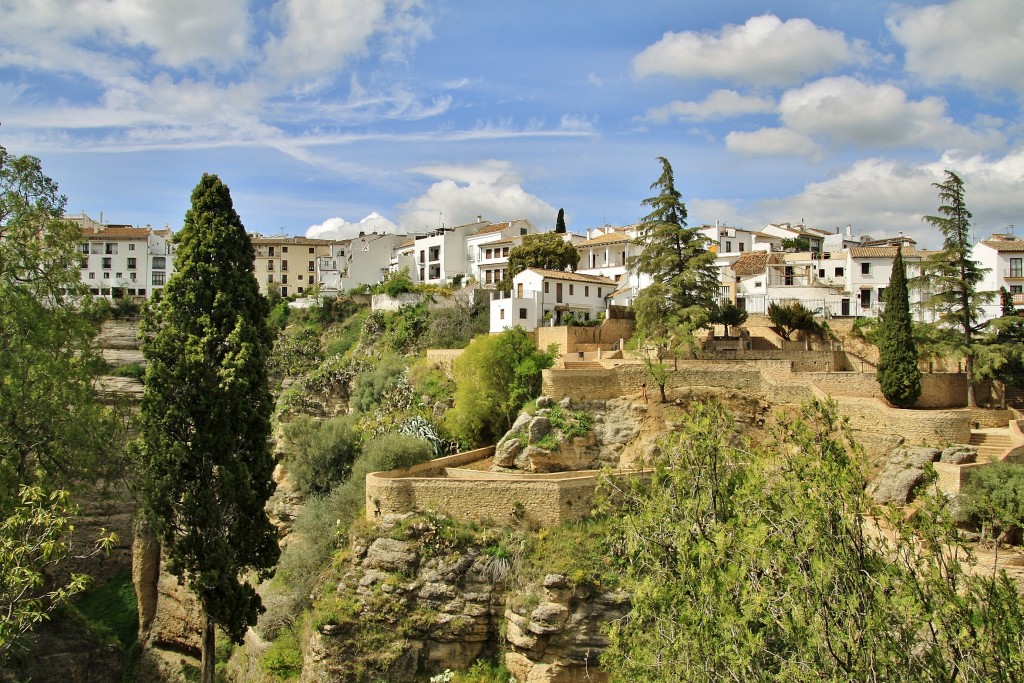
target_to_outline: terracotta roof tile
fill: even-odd
[[[140,228],[120,226],[112,227],[109,226],[97,232],[89,228],[82,228],[82,239],[101,240],[130,239],[147,239],[151,232],[151,228]]]
[[[749,252],[741,256],[732,264],[731,268],[735,276],[750,276],[764,273],[766,266],[770,263],[776,263],[781,262],[781,254],[776,254],[763,251]]]
[[[528,269],[541,275],[545,278],[582,282],[594,284],[607,285],[615,285],[614,281],[604,276],[588,275],[577,273],[536,268],[530,268]]]
[[[1024,251],[1024,240],[985,240],[980,243],[1000,252],[1020,252]]]
[[[897,246],[875,247],[860,247],[852,246],[848,248],[850,255],[854,258],[894,258],[897,252]],[[904,258],[919,258],[924,255],[921,251],[911,248],[904,248],[902,254]]]
[[[473,233],[475,235],[482,235],[501,231],[511,226],[511,221],[505,221],[507,222],[496,223],[485,226]]]
[[[616,243],[621,243],[630,242],[631,238],[626,235],[620,234],[610,233],[601,235],[592,239],[577,243],[575,246],[578,248],[582,248],[597,245]]]

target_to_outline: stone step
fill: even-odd
[[[600,369],[603,367],[598,361],[564,361],[564,369]]]

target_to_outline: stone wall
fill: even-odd
[[[502,525],[519,521],[532,525],[550,527],[581,518],[591,511],[599,471],[541,474],[515,474],[459,469],[459,465],[467,464],[494,455],[494,446],[437,459],[403,470],[367,474],[366,495],[366,511],[369,519],[415,511],[433,511],[461,521],[498,524]]]
[[[851,426],[858,441],[870,452],[881,452],[902,444],[939,447],[950,444],[968,443],[970,439],[970,411],[953,409],[943,410],[908,410],[893,408],[874,398],[841,396],[833,396],[843,414],[849,417]]]
[[[598,347],[607,349],[620,340],[628,341],[632,335],[635,325],[632,320],[620,319],[605,319],[600,326],[590,327],[569,327],[565,326],[551,327],[540,327],[536,329],[536,342],[539,349],[546,350],[550,344],[558,345],[558,356],[579,351],[593,351]]]
[[[914,407],[920,409],[945,408],[958,408],[966,405],[966,384],[965,375],[957,373],[935,373],[922,375],[921,382],[921,395]],[[882,397],[876,374],[872,372],[851,372],[847,373],[825,372],[807,372],[805,378],[830,395],[875,398]]]

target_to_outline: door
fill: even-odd
[[[560,283],[556,283],[556,303],[563,303],[563,284],[559,282]]]
[[[846,298],[841,299],[841,315],[845,317],[850,315],[850,299]]]
[[[517,297],[522,299],[524,291],[524,287],[523,283],[518,283],[517,288]]]

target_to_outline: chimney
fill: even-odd
[[[852,224],[848,224],[846,227],[846,236],[848,237],[852,237]]]

